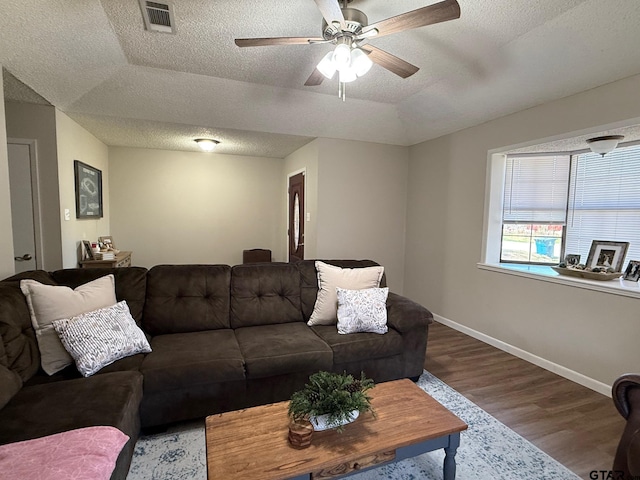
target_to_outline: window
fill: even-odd
[[[502,208],[502,227],[500,261],[512,263],[557,264],[568,254],[580,254],[582,263],[586,262],[592,240],[628,241],[630,245],[625,262],[631,259],[640,259],[640,145],[619,147],[604,157],[591,152],[568,155],[532,155],[508,156],[506,162]]]
[[[558,264],[561,257],[564,228],[566,224],[568,189],[570,166],[570,155],[541,156],[529,156],[507,157],[506,166],[502,221],[502,240],[500,260],[504,262],[552,264]]]

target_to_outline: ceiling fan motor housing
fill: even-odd
[[[362,11],[352,8],[343,8],[342,10],[345,21],[345,26],[343,30],[339,23],[331,24],[332,25],[327,24],[326,20],[323,20],[322,26],[323,36],[325,40],[332,40],[342,34],[349,33],[355,36],[361,33],[363,27],[368,26],[368,18]]]

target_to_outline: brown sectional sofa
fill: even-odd
[[[433,317],[428,310],[404,297],[390,293],[387,303],[389,332],[385,334],[363,333],[339,335],[335,326],[307,326],[318,291],[317,274],[313,260],[293,264],[271,263],[236,265],[162,265],[149,269],[134,267],[110,270],[98,269],[70,269],[51,272],[36,271],[18,275],[0,282],[0,374],[0,391],[19,380],[22,386],[0,411],[0,444],[35,438],[83,426],[113,425],[131,437],[121,454],[112,478],[125,479],[140,429],[286,399],[303,386],[310,374],[319,370],[342,371],[358,374],[363,371],[377,382],[420,375],[424,364],[428,329]],[[106,367],[92,377],[82,378],[73,365],[52,376],[47,376],[40,368],[39,354],[25,299],[19,288],[19,279],[32,278],[46,284],[76,287],[108,273],[114,273],[117,299],[127,301],[133,317],[150,339],[152,353],[124,358]],[[341,267],[355,268],[378,265],[370,261],[326,261]]]

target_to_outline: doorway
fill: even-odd
[[[305,173],[301,172],[290,177],[289,176],[288,196],[288,242],[289,262],[296,262],[304,259],[304,227],[305,205],[304,201],[305,181]]]
[[[38,183],[35,141],[31,140],[17,140],[9,139],[7,143],[11,207],[15,273],[42,268],[42,258],[40,220],[39,209]]]

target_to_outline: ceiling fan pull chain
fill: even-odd
[[[344,82],[339,82],[338,97],[342,99],[343,102],[346,102],[346,83]]]

